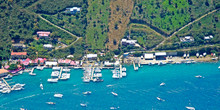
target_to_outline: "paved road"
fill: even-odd
[[[219,9],[216,9],[212,11],[207,13],[200,17],[191,22],[190,22],[181,28],[176,31],[168,37],[166,38],[159,44],[155,47],[152,49],[154,50],[160,46],[160,45],[164,44],[165,41],[169,38],[173,36],[177,33],[179,32],[190,25],[191,25],[196,22],[200,20],[208,15],[209,15],[217,11]]]

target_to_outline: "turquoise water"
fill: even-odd
[[[20,107],[32,110],[44,110],[48,109],[65,110],[71,109],[106,110],[110,109],[110,107],[118,107],[122,110],[182,110],[186,110],[185,106],[192,106],[199,110],[220,110],[220,71],[217,66],[220,66],[220,62],[216,63],[205,63],[172,65],[158,66],[149,66],[145,65],[137,71],[133,71],[133,66],[127,66],[127,77],[120,79],[112,79],[112,73],[109,69],[102,70],[104,82],[98,83],[83,83],[81,78],[83,75],[83,70],[71,70],[71,78],[66,81],[60,81],[57,83],[48,83],[47,80],[50,76],[52,69],[44,69],[43,71],[35,70],[36,76],[31,76],[27,73],[13,77],[12,81],[18,83],[25,83],[25,89],[21,91],[13,91],[9,94],[0,94],[0,110],[18,110]],[[62,99],[55,98],[53,97],[54,93],[61,93],[64,95]],[[92,91],[92,95],[82,95],[83,91]],[[49,105],[44,102],[52,101],[56,103],[56,105]],[[201,79],[195,78],[196,75],[201,75],[206,78]],[[45,90],[41,90],[39,86],[42,81]],[[111,91],[118,93],[118,97],[112,96]],[[162,87],[158,86],[161,82],[165,82],[166,86]],[[87,103],[87,107],[81,107],[79,103]],[[164,102],[156,100],[156,96],[165,100]],[[110,84],[114,86],[111,87],[105,87]]]

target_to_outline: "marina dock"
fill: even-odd
[[[94,72],[94,67],[90,67],[92,68],[91,71],[91,76],[90,80],[93,80]]]
[[[138,67],[135,66],[135,62],[133,61],[134,70],[138,70]]]
[[[120,76],[122,76],[122,65],[120,65]]]
[[[33,69],[32,67],[30,74],[33,74],[33,72],[36,67],[34,67]]]
[[[63,72],[63,67],[61,67],[60,72],[58,78],[59,80],[61,78],[62,70]]]
[[[12,90],[11,86],[10,86],[4,78],[2,78],[2,79],[10,90]]]

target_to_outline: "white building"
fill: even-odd
[[[180,40],[182,42],[194,42],[194,38],[191,36],[184,36],[186,37],[181,37]]]
[[[53,48],[52,44],[45,44],[43,45],[44,49],[48,49],[49,50]]]
[[[66,12],[65,10],[66,13],[74,14],[78,12],[80,12],[81,8],[77,7],[74,7],[70,8],[66,8]]]
[[[44,63],[46,64],[44,65],[49,66],[57,66],[58,63],[53,61],[48,61]]]
[[[88,60],[93,60],[97,59],[97,54],[87,54],[86,57]]]
[[[121,42],[122,45],[130,45],[135,46],[135,45],[137,41],[138,40],[132,40],[122,39]]]
[[[155,55],[156,60],[166,60],[166,56],[167,56],[166,52],[156,52]]]
[[[144,56],[145,60],[153,60],[154,56],[153,53],[145,53]]]
[[[211,35],[207,36],[206,37],[205,35],[204,40],[209,40],[213,38],[213,36]]]

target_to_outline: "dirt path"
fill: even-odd
[[[155,47],[152,49],[154,50],[160,46],[160,45],[164,44],[165,41],[169,38],[173,36],[185,28],[200,20],[208,15],[209,15],[217,11],[219,9],[216,9],[212,11],[207,13],[200,17],[191,22],[190,22],[181,28],[174,32],[174,33],[167,37],[159,44]]]

